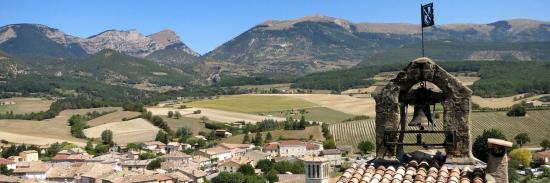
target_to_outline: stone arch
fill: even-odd
[[[436,85],[443,92],[443,99],[442,103],[444,108],[443,117],[444,130],[449,131],[455,131],[456,135],[454,138],[456,143],[453,147],[446,147],[445,150],[448,157],[472,157],[471,151],[470,128],[469,123],[470,103],[472,91],[463,85],[454,77],[430,59],[425,57],[421,57],[411,62],[375,96],[376,106],[376,133],[377,157],[381,157],[385,155],[395,155],[395,146],[384,146],[384,135],[386,130],[398,130],[400,123],[400,110],[399,106],[404,104],[400,102],[400,97],[407,93],[412,86],[417,83],[423,81],[428,81]],[[393,140],[398,139],[396,134],[387,138]]]

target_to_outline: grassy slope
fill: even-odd
[[[525,117],[510,117],[506,116],[505,112],[477,112],[471,114],[471,130],[472,140],[483,132],[484,129],[489,129],[494,128],[503,132],[506,136],[508,140],[513,140],[514,136],[520,133],[528,133],[531,139],[530,145],[534,145],[539,144],[544,138],[549,139],[548,133],[550,130],[550,110],[541,110],[539,111],[528,111],[527,116]],[[363,121],[333,124],[329,126],[332,134],[333,134],[337,144],[342,145],[349,145],[356,146],[361,140],[368,140],[374,143],[375,135],[374,131],[375,127],[375,123],[374,120],[369,120]],[[436,142],[440,142],[440,136],[436,135],[432,135],[425,137],[426,141]],[[414,142],[414,134],[407,135],[406,140],[410,142]],[[442,130],[443,126],[440,119],[435,119],[439,124],[436,129]]]
[[[324,140],[324,138],[322,134],[320,126],[310,126],[312,127],[308,127],[304,130],[279,130],[271,131],[272,136],[274,141],[280,138],[281,137],[287,139],[309,139],[309,136],[312,135],[314,140]],[[229,143],[242,143],[242,141],[244,134],[239,134],[241,135],[236,135],[222,140],[222,142]],[[262,132],[262,135],[265,140],[266,133],[268,132]],[[252,134],[251,137],[255,137],[255,134]]]
[[[288,97],[280,96],[268,96],[246,95],[239,95],[237,96],[232,96],[222,97],[218,99],[210,100],[204,100],[191,102],[186,104],[188,106],[218,109],[237,112],[252,113],[256,113],[277,111],[313,107],[317,105],[300,99]]]
[[[207,132],[211,130],[207,129],[206,129],[200,119],[196,118],[184,117],[182,117],[179,119],[168,118],[167,116],[161,116],[168,125],[169,127],[175,131],[179,128],[183,127],[187,127],[188,128],[192,131],[194,135],[196,135],[201,131]]]

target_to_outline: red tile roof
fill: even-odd
[[[285,140],[283,141],[279,141],[279,144],[282,145],[302,145],[306,143],[298,140]]]
[[[0,158],[0,164],[7,165],[8,164],[12,164],[16,162],[3,158]]]
[[[320,145],[312,143],[306,143],[306,149],[309,150],[318,150],[320,147]]]
[[[456,167],[451,169],[444,165],[439,168],[432,166],[421,166],[427,164],[422,162],[420,166],[415,162],[404,165],[396,166],[380,166],[376,167],[372,165],[360,164],[354,164],[347,169],[342,176],[338,179],[337,183],[348,183],[371,182],[401,182],[405,183],[422,182],[434,182],[477,183],[484,183],[484,173],[482,169],[478,169],[472,170],[471,168],[467,167],[460,169]]]
[[[277,150],[278,148],[278,144],[274,143],[269,143],[271,144],[266,144],[263,149],[265,151],[270,151]]]

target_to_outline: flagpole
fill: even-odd
[[[422,44],[421,42],[422,48],[422,57],[424,57],[424,47],[423,32],[423,24],[422,26],[423,22],[422,17],[421,18],[421,34]],[[421,5],[421,12],[422,10],[422,3]]]

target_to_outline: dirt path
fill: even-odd
[[[253,123],[264,120],[268,118],[280,121],[285,120],[285,118],[275,117],[271,117],[259,115],[250,114],[237,112],[233,112],[220,110],[207,108],[192,108],[180,109],[168,108],[152,107],[147,108],[147,110],[153,112],[153,115],[166,115],[170,111],[179,111],[183,116],[187,117],[196,118],[201,118],[203,115],[214,121],[225,122],[232,123],[230,122],[243,121]],[[193,114],[193,111],[197,110],[201,110],[201,114]]]

